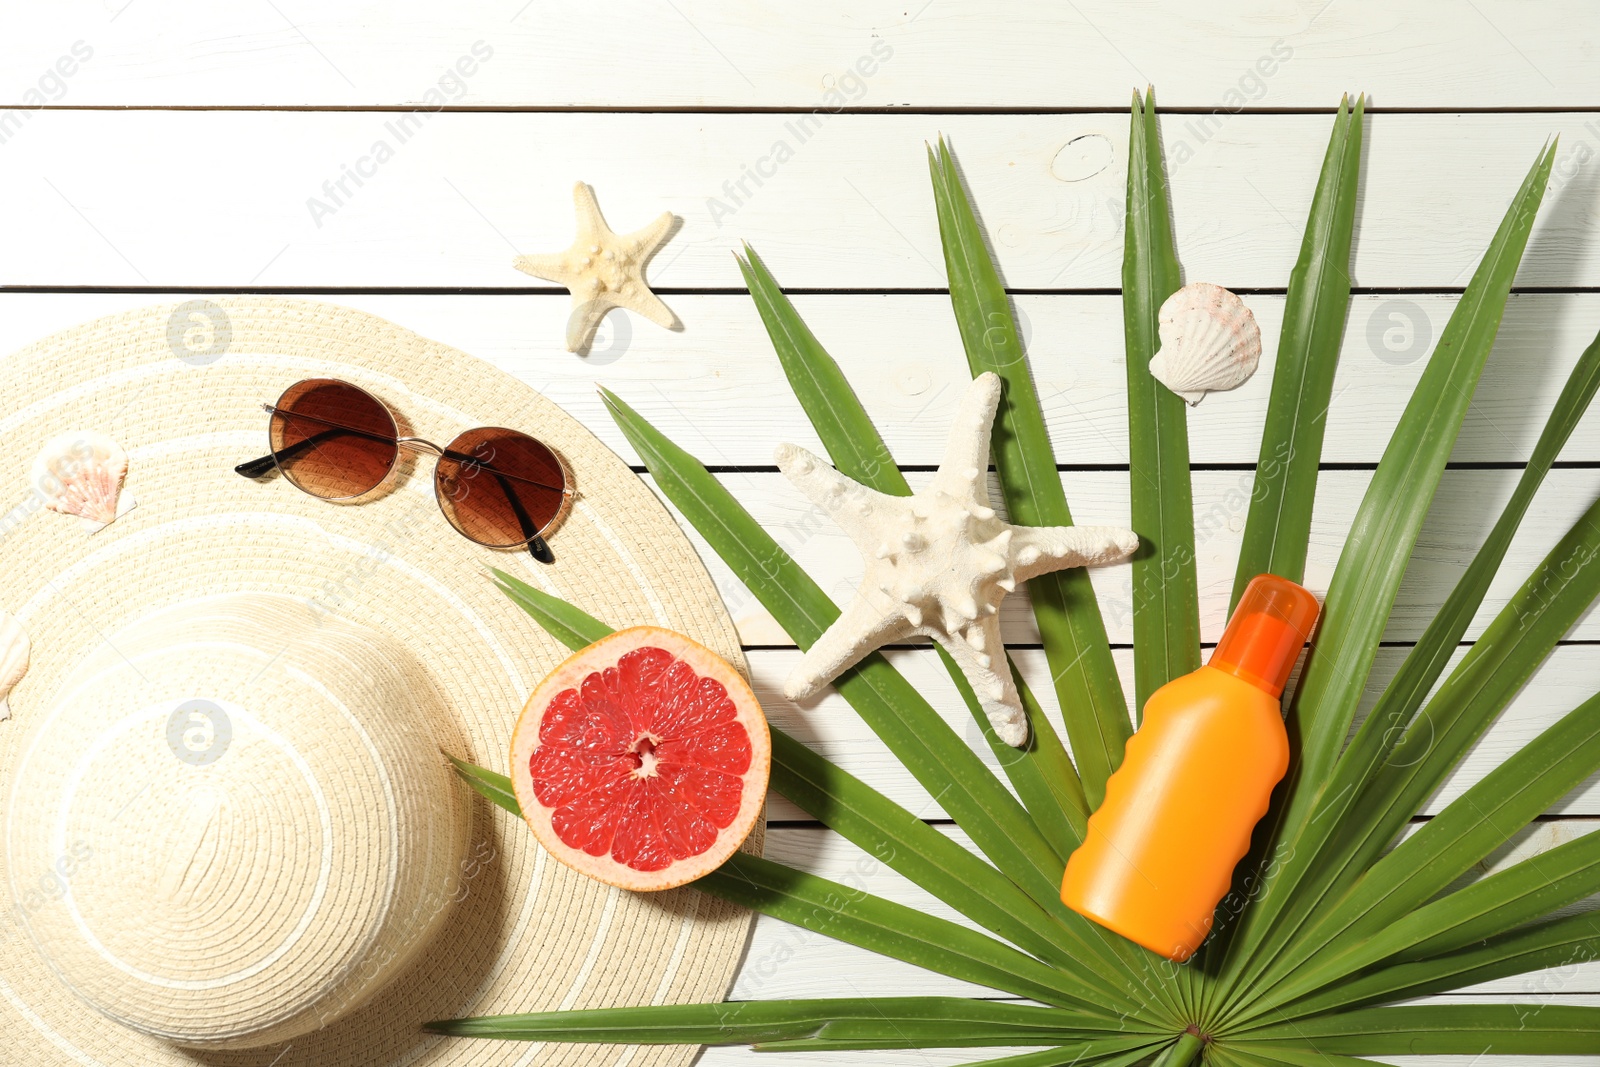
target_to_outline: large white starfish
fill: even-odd
[[[564,252],[517,257],[514,264],[518,270],[569,288],[574,306],[567,325],[567,349],[578,354],[586,350],[601,320],[614,307],[630,310],[667,329],[678,327],[677,317],[649,288],[644,278],[644,265],[671,235],[676,217],[667,211],[646,227],[626,235],[615,234],[604,221],[591,188],[580,181],[573,189],[578,229],[573,245]]]
[[[963,670],[997,734],[1005,743],[1022,748],[1028,741],[1028,725],[1005,656],[998,621],[998,604],[1020,581],[1063,568],[1122,561],[1139,546],[1134,532],[1110,526],[1023,527],[1006,524],[989,505],[987,485],[991,429],[1001,390],[1001,380],[991,372],[976,377],[962,401],[941,465],[928,486],[911,497],[887,496],[847,478],[803,448],[784,443],[774,453],[778,467],[815,503],[825,509],[860,549],[866,569],[856,598],[805,654],[784,684],[787,697],[804,700],[875,648],[919,633],[937,640]]]

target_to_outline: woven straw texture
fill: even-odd
[[[98,321],[38,343],[0,363],[0,600],[32,637],[32,664],[0,725],[0,866],[12,905],[0,919],[0,1063],[236,1067],[555,1064],[651,1067],[689,1063],[696,1050],[478,1042],[421,1035],[421,1022],[460,1015],[721,999],[749,936],[750,916],[688,888],[652,895],[623,894],[577,875],[542,852],[522,823],[468,793],[431,753],[439,749],[503,771],[512,724],[533,685],[568,654],[491,586],[484,567],[498,565],[618,626],[648,623],[683,631],[742,666],[737,636],[701,563],[662,505],[619,459],[547,400],[482,362],[354,310],[304,302],[243,298],[158,307]],[[550,541],[557,565],[479,548],[454,533],[436,507],[426,458],[372,500],[347,507],[316,501],[276,478],[258,484],[234,475],[232,465],[265,451],[265,402],[302,377],[343,377],[389,402],[415,435],[442,442],[477,424],[524,428],[559,450],[574,472],[576,504]],[[42,443],[68,430],[102,431],[128,450],[135,509],[92,536],[76,518],[38,508],[28,469]],[[174,740],[167,708],[193,698],[224,709],[229,739],[196,758]],[[93,1001],[125,1022],[209,1047],[180,1047],[89,1010]],[[171,945],[195,943],[204,950],[173,959]]]

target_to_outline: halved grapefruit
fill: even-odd
[[[679,886],[712,871],[738,849],[761,815],[770,769],[770,736],[764,714],[746,681],[730,663],[686,636],[657,627],[638,627],[614,633],[572,655],[537,686],[523,710],[511,742],[511,778],[523,815],[541,844],[564,864],[601,881],[630,890],[655,891]]]

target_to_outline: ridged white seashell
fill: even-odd
[[[51,510],[80,517],[92,534],[136,507],[136,500],[121,491],[128,468],[128,455],[112,438],[94,431],[69,431],[47,442],[34,461],[31,474],[33,486]]]
[[[1150,374],[1192,406],[1198,404],[1208,392],[1232,390],[1253,376],[1261,357],[1261,334],[1250,309],[1233,293],[1212,283],[1196,282],[1179,289],[1164,302],[1159,311],[1158,330],[1161,346],[1149,363]]]
[[[0,722],[10,718],[8,698],[11,691],[26,673],[29,663],[30,645],[29,638],[19,622],[8,613],[0,612]]]

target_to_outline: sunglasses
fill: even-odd
[[[527,434],[503,428],[483,427],[465,431],[443,447],[416,437],[402,436],[392,409],[364,389],[336,379],[305,379],[290,386],[275,403],[262,405],[269,414],[269,455],[236,466],[237,474],[261,479],[276,469],[295,487],[323,500],[344,501],[361,497],[381,484],[396,467],[401,450],[435,455],[435,497],[444,516],[459,533],[480,546],[505,549],[526,547],[534,558],[549,565],[555,558],[541,535],[563,515],[573,497],[563,462],[551,448]]]

